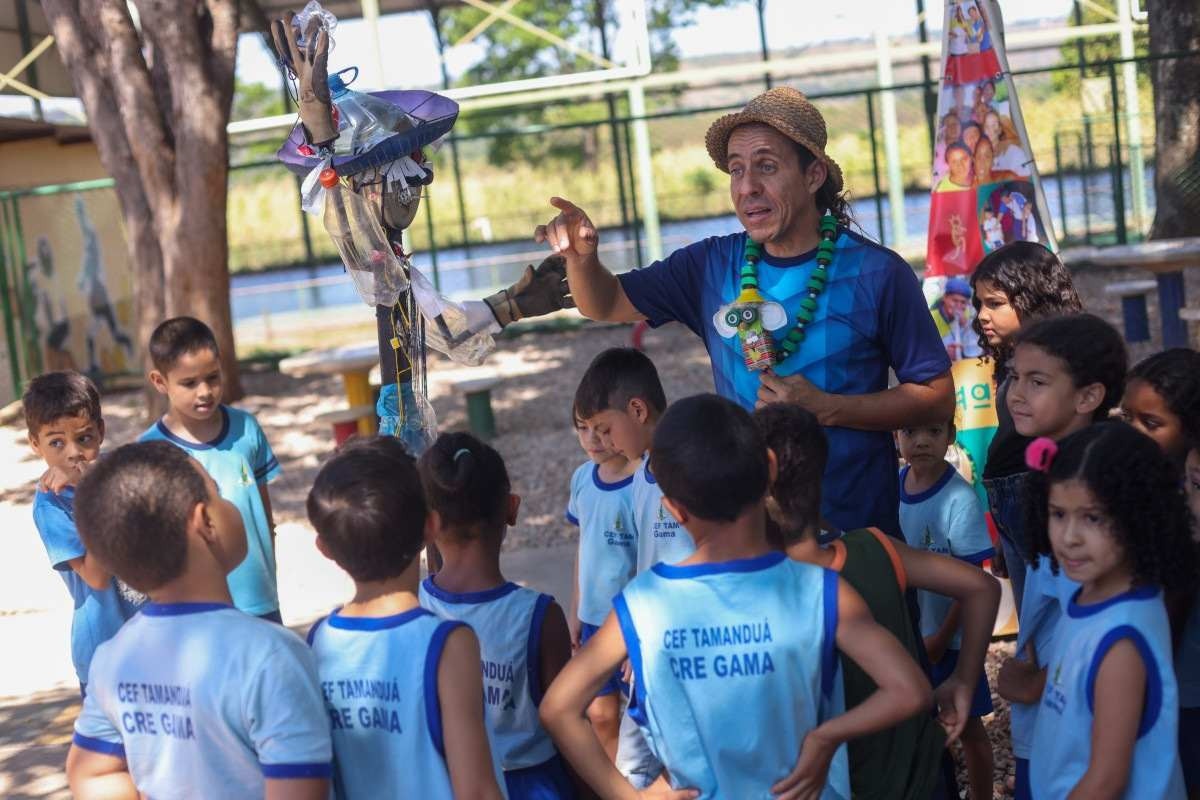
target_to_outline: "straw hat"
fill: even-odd
[[[718,169],[728,174],[727,153],[729,137],[735,128],[752,123],[764,123],[805,148],[827,165],[829,175],[827,179],[835,192],[842,192],[843,182],[841,169],[824,151],[827,140],[826,124],[821,114],[800,91],[785,85],[766,91],[751,100],[741,112],[722,116],[711,125],[706,134],[705,141],[708,152]]]

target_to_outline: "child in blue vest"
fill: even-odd
[[[142,599],[122,585],[87,551],[76,530],[73,512],[74,486],[98,457],[105,433],[99,394],[91,380],[72,370],[42,374],[31,381],[22,399],[30,446],[49,468],[35,495],[33,505],[34,522],[55,571],[60,574],[72,598],[71,654],[82,694],[86,694],[86,683],[92,656],[99,645],[112,637],[139,606]]]
[[[775,464],[748,413],[730,401],[710,394],[679,400],[663,417],[652,440],[651,461],[669,512],[686,528],[696,545],[694,554],[678,564],[659,563],[634,579],[614,601],[614,609],[600,630],[562,672],[543,700],[542,718],[576,771],[602,796],[624,796],[629,784],[607,758],[582,714],[595,691],[627,656],[636,674],[630,711],[669,778],[675,797],[761,797],[793,791],[797,796],[850,797],[844,742],[890,726],[929,707],[930,684],[893,636],[875,624],[858,594],[829,570],[791,560],[770,546],[765,534],[765,499]],[[873,697],[844,715],[834,713],[842,702],[837,656],[839,650],[857,662],[880,687]]]
[[[1057,441],[1106,417],[1120,399],[1128,363],[1124,343],[1119,333],[1106,322],[1091,314],[1071,314],[1041,319],[1020,329],[1014,336],[1005,399],[1016,432],[1023,437],[1046,437]],[[1049,560],[1032,555],[1022,596],[1020,633],[1016,657],[1003,664],[997,680],[997,692],[1010,702],[1010,719],[1017,798],[1029,797],[1029,758],[1033,749],[1033,731],[1039,713],[1045,668],[1057,644],[1058,620],[1065,611],[1065,602],[1078,588],[1066,574],[1032,568]],[[1009,572],[1015,574],[1016,565],[1009,563]]]
[[[951,675],[941,682],[935,694],[946,736],[931,715],[916,715],[891,728],[852,740],[848,748],[852,791],[855,797],[926,798],[957,795],[947,790],[942,768],[946,741],[960,736],[972,717],[971,706],[984,672],[983,668],[1000,597],[998,581],[970,563],[921,548],[909,547],[874,528],[830,533],[821,517],[822,485],[828,446],[824,431],[813,414],[796,404],[774,403],[754,411],[754,422],[779,465],[768,502],[768,535],[794,559],[832,569],[859,592],[876,622],[893,634],[916,664],[920,662],[922,642],[910,620],[905,594],[908,588],[936,592],[954,600],[961,607],[962,652]],[[856,664],[842,657],[846,708],[854,708],[875,692],[876,685]]]
[[[67,776],[75,797],[236,798],[263,797],[319,800],[328,796],[331,755],[329,730],[312,654],[295,633],[233,608],[226,576],[246,557],[247,545],[239,511],[220,495],[213,479],[182,450],[164,441],[125,445],[97,462],[78,485],[74,515],[87,550],[150,600],[115,636],[96,650],[89,673],[88,690],[67,759]]]
[[[1121,416],[1136,429],[1152,438],[1182,473],[1186,490],[1200,498],[1200,477],[1194,460],[1200,455],[1193,447],[1200,442],[1200,354],[1188,348],[1173,348],[1148,357],[1134,366],[1129,372],[1121,402]],[[1174,599],[1172,611],[1187,620],[1177,646],[1176,665],[1180,696],[1180,755],[1189,796],[1200,797],[1200,601],[1193,596]],[[1195,531],[1200,532],[1200,514],[1193,510]],[[1194,463],[1188,468],[1189,450]]]
[[[314,651],[333,740],[335,796],[340,800],[383,797],[440,800],[502,797],[485,724],[479,640],[465,623],[447,620],[419,607],[419,556],[425,541],[426,505],[416,465],[397,438],[386,437],[352,441],[331,458],[318,473],[307,500],[307,514],[317,533],[316,548],[350,575],[356,586],[352,600],[315,624],[307,637]]]
[[[1040,439],[1033,442],[1031,462],[1041,469],[1030,482],[1030,527],[1037,552],[1050,557],[1050,567],[1080,584],[1059,622],[1058,641],[1050,658],[1034,732],[1030,764],[1030,783],[1034,797],[1184,798],[1185,793],[1177,746],[1178,696],[1164,593],[1195,590],[1196,555],[1176,469],[1153,442],[1123,423],[1107,422],[1092,425],[1059,441]]]
[[[281,474],[280,466],[260,426],[251,413],[222,404],[223,385],[219,351],[214,333],[203,322],[189,317],[177,317],[161,323],[151,335],[149,350],[154,367],[148,376],[155,389],[168,398],[168,409],[162,418],[141,435],[140,441],[166,440],[180,447],[199,462],[215,480],[223,496],[241,511],[249,549],[247,557],[228,577],[235,606],[244,612],[282,623],[276,579],[275,533],[267,485]]]
[[[443,568],[420,584],[420,605],[442,617],[468,624],[480,639],[486,718],[496,757],[503,770],[508,796],[514,800],[575,797],[575,789],[552,741],[538,719],[538,706],[546,689],[570,657],[570,639],[564,613],[551,596],[508,582],[501,573],[499,555],[507,527],[516,523],[521,498],[513,493],[503,459],[494,449],[466,433],[443,434],[420,458],[419,467],[428,505],[427,531],[443,557]]]
[[[612,599],[636,573],[637,541],[631,483],[640,462],[630,460],[607,445],[594,428],[578,416],[573,407],[572,413],[579,442],[590,459],[576,469],[571,479],[570,494],[565,516],[568,523],[579,527],[579,544],[575,565],[572,612],[568,617],[572,646],[575,651],[596,632],[611,608]],[[588,717],[610,756],[616,758],[622,696],[628,690],[618,670],[602,688],[588,710]]]
[[[978,567],[994,554],[982,505],[972,488],[944,458],[955,437],[955,425],[949,420],[941,423],[901,428],[896,434],[900,452],[907,463],[900,473],[900,525],[909,547],[950,556]],[[961,644],[960,603],[936,591],[921,590],[918,594],[921,633],[931,666],[932,683],[937,686],[954,674],[959,658]],[[993,785],[993,752],[981,718],[993,711],[990,691],[985,674],[979,671],[969,717],[961,736],[972,798],[989,798]]]
[[[632,348],[612,348],[597,355],[589,365],[576,391],[575,414],[598,433],[602,441],[636,465],[630,489],[632,498],[637,547],[636,572],[640,574],[659,562],[674,564],[690,556],[695,547],[688,533],[662,505],[662,491],[655,478],[647,456],[657,423],[667,406],[666,396],[654,364],[646,355]],[[620,770],[640,788],[647,786],[661,773],[661,767],[647,746],[635,721],[626,713],[621,716],[616,762]]]

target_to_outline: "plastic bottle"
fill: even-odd
[[[334,144],[334,152],[339,155],[363,153],[396,131],[398,126],[407,121],[403,112],[387,102],[366,94],[349,89],[339,73],[328,76],[328,81],[331,97],[338,109],[339,136]]]
[[[318,179],[325,190],[324,224],[356,286],[361,298],[369,305],[393,305],[408,286],[408,280],[401,265],[366,199],[340,180],[334,168],[325,168]]]

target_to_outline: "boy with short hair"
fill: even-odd
[[[465,797],[487,800],[503,797],[485,723],[480,647],[476,635],[462,622],[445,620],[419,607],[420,554],[425,542],[427,507],[415,463],[395,437],[380,437],[348,443],[319,471],[307,500],[307,514],[317,533],[316,548],[350,575],[356,585],[354,599],[314,625],[307,637],[315,655],[332,731],[335,767],[334,782],[339,799],[407,797],[437,800]]]
[[[96,648],[115,634],[141,603],[132,592],[126,591],[84,546],[74,523],[74,485],[98,457],[105,433],[99,393],[92,381],[76,371],[61,371],[42,374],[31,381],[22,399],[30,446],[57,478],[52,482],[63,487],[56,492],[39,485],[33,504],[34,522],[54,569],[61,575],[74,603],[71,631],[71,655],[82,692],[85,696],[89,665]]]
[[[233,609],[226,576],[245,556],[247,547],[240,512],[220,495],[213,479],[182,450],[165,442],[144,442],[122,446],[92,467],[77,488],[75,513],[84,544],[130,586],[149,595],[151,601],[95,654],[89,674],[89,688],[67,760],[68,780],[76,797],[256,797],[324,800],[328,793],[331,755],[328,728],[311,653],[294,633]]]
[[[611,348],[596,355],[582,378],[575,395],[575,410],[579,419],[594,427],[602,438],[630,461],[641,461],[641,467],[636,471],[632,485],[635,509],[638,547],[637,572],[641,573],[657,562],[677,563],[694,552],[694,545],[685,529],[665,511],[661,503],[662,493],[646,457],[653,439],[656,424],[667,408],[666,397],[653,362],[643,353],[632,348]]]
[[[608,446],[636,465],[630,489],[637,546],[636,572],[640,574],[658,562],[676,563],[688,557],[695,549],[689,534],[663,507],[661,490],[651,470],[647,456],[657,423],[668,405],[655,365],[644,353],[632,348],[612,348],[599,353],[589,365],[576,391],[575,412],[578,418],[593,428]],[[640,788],[649,785],[661,772],[661,766],[653,756],[633,719],[626,712],[620,719],[616,757],[617,767]]]
[[[767,506],[770,520],[767,533],[794,559],[833,569],[861,594],[876,622],[894,634],[914,661],[920,663],[922,644],[911,622],[904,596],[908,588],[933,591],[955,598],[962,604],[963,652],[953,676],[942,683],[935,695],[952,741],[966,724],[972,694],[983,668],[1000,594],[998,583],[982,571],[952,558],[909,547],[873,528],[840,532],[825,546],[820,541],[829,526],[821,521],[822,481],[829,449],[824,431],[812,413],[795,404],[772,404],[754,412],[754,422],[779,464]],[[887,730],[856,739],[849,744],[851,786],[854,797],[893,797],[915,800],[936,796],[946,737],[929,715],[916,715]],[[872,680],[852,662],[843,658],[846,708],[856,707],[876,688]]]
[[[632,461],[606,444],[594,427],[581,419],[573,406],[572,413],[578,438],[589,459],[576,469],[571,479],[566,521],[579,528],[579,543],[575,565],[572,611],[569,620],[573,649],[577,649],[595,634],[610,610],[612,599],[637,572],[637,535],[631,486],[639,461]],[[628,691],[619,669],[601,689],[588,709],[588,717],[610,756],[615,759],[621,713],[622,691]]]
[[[697,790],[701,796],[755,797],[792,792],[797,796],[850,797],[843,742],[895,724],[929,706],[930,684],[894,638],[872,620],[860,596],[833,572],[791,560],[771,547],[765,535],[765,499],[775,464],[748,413],[732,402],[711,394],[681,400],[667,411],[655,431],[650,459],[670,513],[685,527],[695,543],[695,553],[678,565],[659,563],[633,580],[614,601],[614,609],[592,641],[564,668],[540,706],[543,721],[579,774],[603,797],[622,796],[631,789],[607,759],[581,713],[596,689],[628,655],[636,676],[631,710],[676,790]],[[880,687],[870,699],[849,712],[834,715],[842,697],[836,658],[838,649],[857,662]]]
[[[944,458],[955,437],[955,425],[951,419],[944,423],[899,429],[897,439],[901,455],[907,463],[900,473],[900,520],[907,544],[911,547],[950,556],[979,568],[994,552],[982,506],[975,491]],[[931,676],[935,687],[955,673],[961,646],[960,602],[937,592],[919,591],[921,632],[931,665]],[[993,753],[981,717],[994,711],[986,676],[980,672],[971,705],[970,716],[961,735],[972,798],[990,797],[993,783]]]
[[[162,418],[141,435],[139,441],[166,440],[184,449],[213,477],[221,491],[241,512],[248,544],[248,556],[229,576],[230,591],[237,609],[281,624],[276,575],[275,533],[267,484],[282,473],[263,431],[251,413],[222,404],[222,377],[217,340],[206,324],[191,317],[175,317],[160,324],[152,334],[149,345],[153,368],[148,377],[154,388],[168,398],[169,408]]]

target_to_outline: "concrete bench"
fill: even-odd
[[[1148,279],[1113,283],[1105,286],[1105,295],[1121,297],[1123,320],[1126,340],[1130,343],[1148,342],[1150,338],[1147,302],[1147,296],[1157,291],[1157,281]]]
[[[374,407],[370,405],[357,405],[351,407],[323,413],[317,416],[315,420],[332,426],[336,446],[340,446],[350,437],[360,432],[360,420],[368,420],[372,428],[374,427]]]

